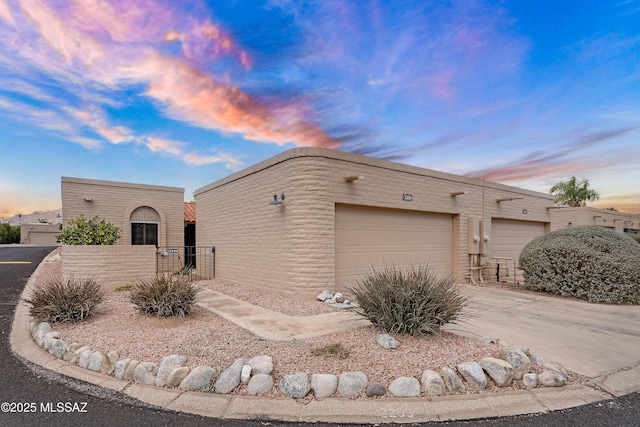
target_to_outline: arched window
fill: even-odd
[[[130,218],[131,230],[131,245],[153,245],[158,246],[159,238],[159,234],[160,216],[156,210],[150,207],[144,206],[135,209],[131,214]]]

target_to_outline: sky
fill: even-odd
[[[183,187],[188,202],[196,189],[291,148],[305,146],[331,148],[544,192],[561,180],[588,178],[601,197],[593,206],[640,214],[640,1],[544,0],[464,1],[271,0],[187,1],[157,0],[0,0],[0,217],[61,207],[60,176]]]

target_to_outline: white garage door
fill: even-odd
[[[536,237],[545,234],[545,223],[541,222],[511,220],[501,219],[492,219],[491,224],[491,232],[490,251],[492,257],[508,257],[512,258],[517,262],[519,256],[524,246]],[[513,262],[509,262],[510,275],[512,275],[513,266]],[[517,280],[522,281],[521,273]]]
[[[337,205],[335,219],[335,254],[336,288],[342,289],[353,285],[360,275],[371,267],[380,267],[393,264],[399,267],[406,267],[412,264],[416,266],[428,263],[442,274],[452,273],[453,257],[453,219],[452,215],[426,213],[410,211],[379,209],[364,207]]]

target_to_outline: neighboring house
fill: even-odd
[[[61,233],[61,224],[35,223],[30,223],[28,224],[21,224],[21,235],[20,244],[46,245],[58,245],[56,238]]]
[[[498,262],[493,257],[517,258],[523,246],[533,238],[550,230],[551,217],[548,208],[553,205],[553,196],[541,193],[339,151],[316,148],[298,148],[285,152],[199,189],[195,193],[198,219],[197,240],[211,242],[216,246],[217,277],[286,294],[312,296],[323,289],[344,290],[369,268],[392,263],[400,267],[429,263],[441,273],[451,273],[457,281],[463,281],[472,267],[489,262]]]
[[[97,215],[119,227],[121,231],[121,237],[116,244],[130,245],[183,246],[185,237],[184,206],[184,188],[137,184],[66,177],[61,178],[62,201],[65,227],[70,220],[77,218],[82,214],[89,219]]]
[[[618,232],[626,232],[636,234],[640,234],[640,215],[627,214],[611,210],[602,209],[587,207],[557,207],[550,211],[552,220],[552,230],[558,229],[571,226],[588,225],[597,225],[605,227]]]

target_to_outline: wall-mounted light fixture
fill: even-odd
[[[92,198],[87,196],[88,197],[84,197],[84,201],[88,202],[92,202],[93,200]]]
[[[484,241],[487,242],[491,241],[490,240],[490,236],[489,235],[485,235],[484,237]]]
[[[285,196],[283,192],[282,192],[280,196],[280,200],[278,200],[278,198],[277,194],[274,194],[273,196],[273,200],[269,202],[269,205],[282,205],[285,198]]]
[[[450,197],[455,197],[459,195],[465,195],[468,193],[465,191],[454,191],[449,193]]]
[[[361,180],[365,178],[361,176],[351,175],[352,176],[347,176],[343,177],[343,180],[346,182],[353,182],[360,179]]]
[[[473,241],[477,243],[478,242],[480,241],[480,236],[478,235],[474,235],[473,240]]]
[[[524,197],[502,197],[504,198],[500,198],[496,199],[496,202],[499,203],[504,201],[508,201],[524,199]]]

